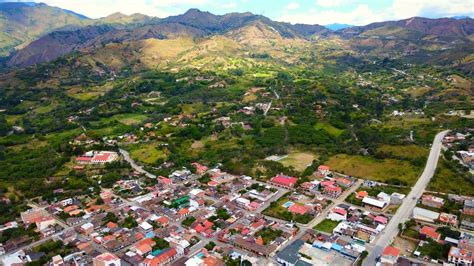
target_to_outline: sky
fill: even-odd
[[[266,16],[274,20],[295,23],[317,24],[324,25],[335,23],[355,25],[365,25],[373,22],[403,19],[415,16],[433,18],[457,16],[467,16],[474,17],[474,0],[28,0],[38,2],[43,2],[49,5],[68,9],[92,18],[104,17],[112,13],[119,12],[129,15],[135,13],[140,13],[152,16],[163,17],[180,14],[191,8],[196,8],[216,14],[223,14],[231,12],[250,12]],[[9,0],[0,0],[1,3]]]

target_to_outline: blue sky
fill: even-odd
[[[44,0],[40,1],[32,0],[38,2],[44,2],[50,5],[65,8],[93,18],[103,17],[115,12],[121,12],[125,14],[140,13],[161,17],[183,13],[190,8],[197,8],[217,14],[222,14],[232,12],[244,12],[249,11],[256,14],[262,14],[274,20],[296,23],[318,24],[343,23],[357,25],[363,25],[378,21],[402,19],[417,16],[429,17],[431,18],[457,16],[469,16],[474,17],[474,0]]]

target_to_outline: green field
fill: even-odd
[[[151,164],[155,162],[159,159],[162,158],[166,158],[166,152],[156,147],[156,144],[146,143],[148,144],[133,145],[131,148],[130,154],[133,159],[136,160],[146,163]]]
[[[320,231],[332,234],[333,230],[339,223],[338,221],[333,221],[328,219],[324,219],[323,221],[315,226],[314,229]]]
[[[315,129],[318,130],[323,130],[332,135],[336,137],[340,136],[343,132],[344,134],[344,130],[340,129],[337,128],[328,123],[322,122],[318,122],[317,124],[316,122]]]
[[[377,151],[381,152],[400,158],[414,159],[419,158],[427,158],[429,152],[428,149],[417,145],[382,145]]]
[[[461,175],[455,172],[448,167],[448,162],[444,159],[440,157],[435,175],[431,180],[428,186],[427,190],[441,192],[446,193],[450,193],[468,196],[474,196],[474,183],[467,180]]]
[[[325,163],[338,172],[357,177],[387,183],[391,183],[396,184],[398,179],[403,184],[410,185],[414,184],[418,178],[422,169],[414,166],[405,161],[393,159],[388,159],[378,160],[367,156],[353,155],[339,154],[332,157]]]

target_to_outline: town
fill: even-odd
[[[20,217],[5,224],[0,228],[2,239],[0,250],[4,266],[34,263],[54,265],[246,265],[360,265],[375,247],[401,205],[407,201],[411,188],[356,178],[332,171],[329,166],[319,165],[309,180],[302,182],[296,177],[278,174],[263,182],[246,175],[238,176],[222,171],[219,165],[212,167],[193,162],[192,167],[174,171],[168,176],[154,176],[133,162],[126,151],[102,151],[90,150],[72,159],[75,170],[82,171],[104,170],[114,164],[127,162],[132,165],[127,176],[109,181],[99,178],[100,190],[93,187],[86,193],[67,197],[68,193],[61,189],[55,190],[53,199],[35,198],[28,202],[29,209],[21,213]],[[398,232],[376,260],[384,265],[421,265],[433,263],[449,263],[455,265],[472,265],[474,258],[474,198],[460,195],[423,191],[406,220],[396,224]],[[449,133],[443,136],[442,142],[445,156],[459,156],[458,164],[472,167],[472,146],[468,146],[468,151],[457,151],[455,147],[466,140],[466,135]],[[82,146],[83,135],[74,140]]]

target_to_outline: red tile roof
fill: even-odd
[[[423,226],[420,230],[420,234],[426,235],[427,236],[435,240],[438,240],[440,238],[440,234],[436,232],[436,229],[428,226]]]
[[[271,179],[271,182],[285,186],[292,186],[296,183],[298,179],[294,177],[291,177],[283,175],[277,175]]]
[[[165,264],[168,261],[172,258],[178,254],[174,248],[171,248],[163,252],[151,259],[151,260],[148,265],[153,266],[157,266]]]
[[[383,256],[387,256],[398,257],[399,253],[400,253],[400,249],[390,246],[387,246],[384,250],[383,252]]]
[[[306,207],[298,204],[295,204],[291,205],[288,209],[290,212],[295,213],[302,215],[303,215],[309,211],[307,207]]]

